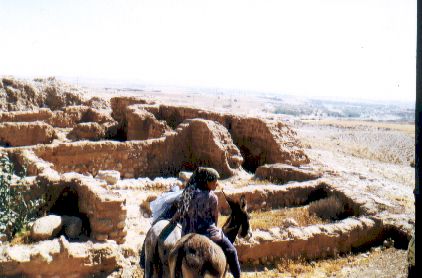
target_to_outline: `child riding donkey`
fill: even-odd
[[[162,201],[167,198],[157,198],[156,203],[151,205],[155,219],[152,225],[164,219],[171,219],[170,223],[174,225],[178,222],[182,224],[182,232],[181,236],[191,233],[203,235],[207,237],[221,247],[227,259],[231,272],[235,278],[240,277],[240,267],[236,250],[232,243],[217,225],[218,219],[218,199],[216,195],[213,191],[217,188],[219,175],[216,169],[199,167],[195,170],[182,193],[168,194],[174,196]],[[145,250],[143,245],[141,256],[141,265],[144,264],[143,258]],[[157,214],[157,203],[159,208]],[[250,230],[248,226],[245,230]]]

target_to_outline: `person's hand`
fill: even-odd
[[[170,219],[170,223],[175,224],[178,222],[179,218],[179,214],[177,211],[176,214]]]
[[[222,233],[221,229],[219,232],[215,232],[215,230],[211,229],[211,228],[206,231],[210,233],[210,239],[214,241],[218,241],[222,240],[223,236],[222,237]]]

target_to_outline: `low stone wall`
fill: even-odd
[[[183,144],[187,145],[189,153],[187,155],[191,164],[188,170],[193,170],[199,166],[207,166],[215,168],[223,176],[231,176],[235,174],[236,170],[240,168],[243,161],[243,159],[239,150],[234,144],[230,135],[224,127],[216,122],[198,119],[188,120],[179,126],[178,130],[182,130],[181,134],[186,135],[180,137],[184,139],[179,142],[178,149]]]
[[[264,210],[265,211],[281,208],[307,205],[311,202],[334,195],[343,203],[349,215],[359,216],[360,215],[372,215],[362,202],[368,201],[362,198],[357,200],[350,195],[350,192],[346,193],[340,190],[336,187],[328,183],[323,178],[305,183],[299,183],[282,186],[276,185],[250,185],[246,187],[224,191],[226,195],[238,201],[243,194],[247,203],[248,211]],[[224,214],[229,213],[229,208],[224,196],[221,192],[216,191],[219,201],[219,210]]]
[[[22,123],[4,123],[0,124],[0,144],[8,146],[24,146],[40,144],[47,144],[52,142],[56,137],[56,135],[53,127],[45,123],[41,122]]]
[[[321,177],[322,173],[313,170],[303,169],[289,165],[278,163],[276,164],[268,164],[258,167],[255,173],[255,177],[259,179],[264,179],[280,183],[286,183],[290,181],[303,181],[316,179]]]
[[[69,106],[60,111],[55,111],[52,118],[50,118],[48,122],[55,127],[66,128],[74,127],[77,123],[94,122],[101,124],[107,123],[112,124],[117,124],[111,116],[110,112],[94,109],[87,106]]]
[[[317,181],[316,181],[305,184],[300,184],[283,186],[273,185],[251,185],[237,189],[227,190],[224,191],[226,195],[238,201],[243,194],[247,203],[248,211],[263,210],[270,210],[280,208],[304,205],[308,203],[312,194],[319,194],[322,192],[327,192],[330,190],[328,185]],[[226,215],[229,211],[229,208],[224,196],[220,191],[215,191],[219,199],[220,212]]]
[[[153,114],[147,111],[141,107],[137,105],[132,105],[127,107],[126,120],[127,118],[127,140],[143,140],[165,136],[166,133],[172,132],[171,128],[167,125],[165,121],[159,121],[155,118]]]
[[[143,177],[151,177],[175,175],[180,171],[186,169],[192,169],[198,166],[206,166],[216,168],[223,177],[231,176],[238,170],[242,161],[239,150],[231,141],[229,133],[221,126],[214,122],[198,119],[187,122],[179,127],[179,129],[165,137],[143,141],[134,141],[121,143],[112,141],[92,142],[78,142],[69,144],[47,145],[36,146],[32,148],[39,157],[54,164],[55,169],[61,173],[75,171],[81,173],[90,173],[95,176],[99,170],[118,170],[124,178]]]
[[[72,106],[66,107],[61,110],[53,111],[47,108],[41,108],[37,110],[31,111],[0,112],[0,123],[13,122],[29,122],[42,121],[53,126],[53,127],[68,128],[72,127],[79,123],[86,122],[95,122],[99,124],[110,123],[117,124],[111,116],[111,113],[105,110],[99,110],[86,106],[80,105],[78,106]]]
[[[230,130],[230,127],[226,126],[230,123],[229,122],[232,115],[214,112],[202,110],[197,108],[185,107],[181,106],[159,105],[157,110],[154,106],[146,106],[146,109],[155,115],[157,119],[161,120],[165,120],[170,127],[176,128],[179,124],[188,119],[198,118],[210,120],[218,122],[223,125]]]
[[[106,137],[106,128],[102,125],[99,124],[95,122],[89,122],[87,123],[80,123],[76,125],[75,126],[69,133],[66,138],[73,140],[74,141],[84,140],[88,140],[97,141]]]
[[[133,108],[128,108],[134,104],[139,104],[138,109],[142,108],[154,115],[156,119],[166,122],[170,127],[175,128],[184,121],[190,119],[204,119],[217,122],[224,126],[229,132],[234,142],[240,150],[244,159],[243,163],[243,167],[248,170],[254,172],[257,167],[265,164],[278,163],[284,163],[296,166],[309,163],[309,159],[304,152],[300,143],[296,138],[296,133],[288,126],[280,122],[251,117],[242,117],[234,115],[218,113],[187,107],[180,107],[165,105],[149,105],[146,101],[139,98],[129,97],[114,97],[111,101],[113,111],[112,116],[119,122],[120,128],[124,134],[131,134],[129,138],[140,138],[144,139],[149,138],[144,135],[139,135],[140,131],[128,126],[128,119],[134,117],[134,113]]]
[[[245,161],[244,167],[253,172],[258,166],[266,164],[281,163],[297,166],[309,163],[309,159],[304,152],[300,143],[296,137],[296,133],[288,126],[281,122],[265,120],[257,118],[233,116],[231,122],[228,123],[230,132],[236,145],[240,148],[244,157]]]
[[[127,210],[125,204],[125,200],[118,193],[112,192],[102,187],[100,182],[90,177],[88,177],[74,173],[67,173],[62,175],[61,182],[63,186],[73,187],[78,192],[78,207],[80,212],[88,216],[91,230],[91,238],[101,241],[108,240],[114,240],[119,244],[124,242],[127,234],[127,230],[125,224]]]
[[[9,276],[41,277],[91,277],[92,274],[96,277],[104,277],[111,273],[116,269],[120,267],[122,256],[116,244],[112,242],[102,243],[71,243],[62,237],[58,239],[42,241],[31,245],[18,245],[14,246],[0,245],[0,272],[2,277]]]
[[[244,160],[243,167],[254,172],[257,167],[266,164],[279,163],[283,163],[297,166],[309,163],[309,159],[304,152],[300,143],[296,137],[296,133],[286,124],[276,121],[266,120],[254,117],[243,117],[230,114],[217,113],[189,107],[180,107],[164,105],[160,105],[158,108],[153,106],[145,106],[145,109],[149,111],[155,115],[157,119],[166,121],[168,125],[174,128],[186,119],[200,118],[215,121],[226,127],[231,135],[235,144],[240,148]]]
[[[114,119],[120,123],[125,121],[126,113],[126,108],[131,105],[138,104],[152,104],[152,103],[148,101],[138,97],[127,97],[122,96],[118,97],[114,97],[110,99],[111,107],[113,112],[111,114]]]
[[[154,154],[154,148],[158,152],[162,142],[158,141],[148,142],[127,142],[123,143],[111,141],[103,141],[99,142],[77,142],[73,143],[43,146],[38,146],[33,150],[37,155],[43,159],[52,163],[57,171],[63,173],[72,171],[85,174],[89,173],[95,176],[99,170],[118,170],[124,178],[132,178],[136,176],[159,174],[155,172],[154,165],[148,165],[148,153]]]
[[[39,158],[32,150],[20,148],[21,149],[15,149],[11,148],[13,149],[9,149],[9,155],[14,163],[15,167],[20,168],[25,167],[27,176],[36,176],[42,173],[42,172],[51,170],[53,168],[53,164],[45,161]]]
[[[239,260],[245,263],[259,262],[264,264],[272,262],[277,258],[286,258],[291,259],[300,258],[309,260],[330,257],[334,257],[339,254],[344,254],[358,248],[367,247],[374,243],[382,239],[384,228],[382,222],[374,218],[363,217],[355,218],[350,217],[335,223],[320,225],[314,225],[306,227],[292,227],[285,229],[277,227],[272,228],[271,231],[254,231],[253,236],[248,242],[241,240],[235,245],[238,252]]]
[[[2,85],[0,89],[0,111],[13,111],[34,110],[43,107],[47,107],[54,111],[70,105],[80,105],[84,103],[83,91],[75,87],[52,78],[34,80],[34,82],[23,81],[12,77],[1,77],[0,82]]]
[[[45,108],[41,108],[41,109],[33,111],[24,111],[4,112],[0,112],[0,123],[5,122],[26,122],[43,121],[47,121],[51,118],[53,117],[54,113],[49,109]]]
[[[125,199],[121,197],[118,193],[112,192],[104,188],[106,184],[93,178],[76,173],[70,173],[60,174],[55,170],[50,168],[50,164],[35,156],[33,152],[27,149],[9,150],[13,160],[22,167],[28,167],[28,173],[37,175],[36,179],[31,188],[27,189],[31,199],[35,199],[44,195],[47,202],[41,210],[48,213],[50,209],[55,203],[65,188],[70,188],[77,193],[78,201],[77,207],[79,212],[87,216],[89,220],[91,232],[91,238],[99,241],[103,241],[109,239],[114,240],[119,243],[123,243],[127,232],[125,226],[126,212]]]

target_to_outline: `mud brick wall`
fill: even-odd
[[[38,146],[33,150],[38,156],[47,161],[53,163],[55,169],[61,173],[74,171],[81,173],[90,173],[95,176],[99,170],[115,170],[120,171],[122,176],[126,178],[131,178],[138,176],[151,174],[149,168],[153,168],[153,162],[148,164],[149,159],[154,153],[153,148],[159,151],[159,147],[163,144],[159,142],[139,142],[135,143],[129,142],[122,143],[109,141],[104,141],[100,142],[77,142],[69,144],[65,144],[42,146]]]
[[[111,116],[118,122],[117,131],[118,136],[123,140],[126,140],[128,131],[127,128],[127,118],[126,120],[127,107],[131,105],[138,104],[150,104],[149,102],[143,99],[136,97],[115,97],[110,99],[111,109],[112,107],[112,112]]]
[[[240,168],[243,161],[240,151],[236,146],[227,130],[221,125],[215,122],[197,119],[193,120],[187,121],[183,125],[189,125],[188,133],[185,140],[190,146],[189,150],[192,161],[196,163],[191,170],[195,169],[197,166],[206,165],[216,165],[215,169],[224,175],[227,173],[232,176],[238,168]]]
[[[240,149],[244,160],[243,167],[254,172],[257,167],[265,164],[278,163],[284,163],[296,166],[309,163],[309,159],[304,152],[295,132],[287,125],[280,122],[261,119],[253,117],[242,117],[230,114],[217,113],[188,107],[180,107],[161,105],[157,108],[152,106],[145,106],[145,109],[151,112],[160,120],[165,120],[167,124],[174,128],[186,119],[200,118],[215,121],[227,128],[232,137],[234,142]]]
[[[302,206],[314,201],[333,195],[339,198],[344,207],[350,215],[358,216],[361,215],[371,215],[365,208],[364,204],[361,204],[362,200],[353,199],[351,195],[342,191],[338,188],[337,188],[321,179],[312,181],[305,184],[294,184],[282,186],[276,185],[253,185],[240,189],[226,190],[224,194],[238,201],[243,194],[245,196],[247,203],[248,211],[263,210],[267,211],[273,209],[296,206]],[[229,208],[224,196],[221,192],[216,192],[219,199],[219,210],[224,214],[230,213]]]
[[[53,164],[45,161],[39,158],[32,150],[23,148],[15,149],[17,148],[9,148],[8,151],[9,156],[13,161],[15,166],[20,170],[25,167],[27,176],[35,176],[40,174],[43,172],[52,168]]]
[[[272,262],[277,258],[286,258],[291,259],[300,258],[309,260],[330,257],[351,252],[353,249],[368,246],[381,239],[383,234],[384,227],[382,222],[374,218],[362,217],[357,218],[347,218],[336,223],[321,225],[314,225],[302,228],[298,227],[293,227],[285,229],[275,228],[270,232],[258,232],[254,234],[251,243],[237,243],[236,248],[241,262],[252,262],[258,260],[262,263]]]
[[[314,181],[306,184],[282,186],[274,185],[253,185],[243,188],[224,191],[226,195],[238,201],[243,194],[246,200],[248,209],[249,211],[260,210],[269,210],[286,207],[305,205],[312,194],[319,191],[330,191],[329,186],[318,181]],[[229,213],[229,208],[224,196],[221,192],[216,192],[219,200],[220,211],[225,214]]]
[[[106,137],[106,127],[95,122],[89,122],[85,123],[82,123],[76,124],[74,128],[73,128],[66,137],[74,141],[84,140],[88,140],[97,141]]]
[[[218,122],[230,130],[226,121],[229,121],[230,115],[202,110],[200,109],[188,107],[183,107],[164,105],[155,106],[146,106],[145,109],[150,112],[154,114],[157,119],[161,120],[165,120],[170,127],[176,128],[179,124],[188,119],[193,119],[198,118],[210,120]]]
[[[77,123],[95,122],[99,124],[103,124],[107,123],[112,124],[118,124],[111,116],[110,112],[94,109],[87,106],[69,106],[60,111],[54,111],[53,117],[50,118],[48,122],[52,125],[56,127],[67,128],[74,127]]]
[[[54,168],[61,173],[75,171],[81,173],[89,173],[96,175],[99,170],[118,170],[124,178],[143,177],[151,177],[175,175],[182,169],[191,169],[197,166],[206,166],[216,168],[224,178],[230,176],[240,167],[241,159],[240,152],[232,142],[229,133],[223,127],[213,122],[196,119],[188,122],[172,133],[165,137],[143,141],[134,141],[121,143],[109,141],[95,142],[78,142],[70,144],[47,145],[37,146],[32,148],[39,157],[54,164]]]
[[[5,122],[27,122],[42,121],[46,121],[53,117],[53,113],[50,109],[44,108],[41,109],[33,111],[24,111],[4,112],[0,112],[0,123]]]
[[[47,202],[43,208],[44,211],[48,212],[58,199],[61,193],[66,188],[70,188],[77,192],[78,200],[78,204],[74,204],[78,207],[79,212],[88,217],[91,231],[90,237],[98,241],[113,240],[120,244],[124,242],[127,232],[125,227],[126,213],[127,211],[124,199],[117,193],[109,191],[102,187],[101,182],[92,178],[75,173],[68,173],[59,175],[53,171],[43,173],[37,177],[36,186],[31,194],[45,194]]]
[[[305,154],[296,136],[296,133],[286,125],[280,122],[266,120],[250,117],[240,117],[236,116],[231,118],[229,130],[236,145],[240,148],[245,159],[245,168],[255,171],[256,168],[261,165],[275,163],[283,163],[298,166],[309,163],[309,159]]]
[[[41,122],[36,122],[24,123],[18,122],[20,123],[6,123],[0,124],[0,145],[11,146],[21,146],[51,143],[56,137],[56,135],[53,127],[45,123]]]
[[[154,138],[162,137],[167,133],[172,131],[165,121],[158,121],[153,114],[147,111],[138,105],[132,105],[127,107],[126,115],[127,123],[127,140],[144,140]]]
[[[29,245],[20,245],[10,246],[6,245],[0,246],[0,252],[9,260],[5,261],[0,261],[0,272],[2,276],[11,277],[70,277],[74,278],[85,277],[105,277],[121,266],[122,255],[118,251],[118,246],[114,242],[97,243],[93,243],[89,245],[76,242],[69,242],[63,236],[62,238],[47,241],[43,241]]]
[[[73,173],[67,173],[63,175],[63,186],[71,186],[75,188],[78,194],[78,203],[79,211],[87,215],[89,219],[91,230],[91,237],[99,241],[104,241],[108,239],[114,240],[118,243],[123,243],[127,234],[127,230],[125,226],[126,215],[127,211],[124,198],[123,198],[117,193],[109,191],[101,187],[101,183],[92,178]]]
[[[105,189],[103,183],[93,178],[76,173],[66,173],[61,175],[53,169],[50,168],[51,164],[44,161],[36,156],[33,151],[26,149],[9,150],[9,154],[16,163],[26,167],[29,165],[35,164],[34,168],[28,168],[32,173],[38,175],[27,191],[28,196],[32,199],[38,198],[43,194],[47,202],[41,210],[48,212],[58,199],[61,193],[66,188],[70,188],[77,192],[78,204],[73,204],[78,207],[79,212],[86,215],[89,220],[91,231],[91,238],[101,241],[109,239],[114,240],[118,243],[123,243],[127,232],[125,225],[126,215],[127,211],[124,198],[119,194]]]
[[[222,177],[229,177],[235,174],[241,167],[242,159],[240,152],[233,142],[230,135],[226,129],[218,123],[211,121],[198,119],[188,120],[178,126],[175,134],[166,138],[166,142],[174,156],[174,161],[178,162],[179,168],[172,174],[176,174],[181,170],[193,170],[199,166],[203,166],[215,168],[219,172]]]
[[[85,122],[95,122],[100,124],[107,123],[113,123],[117,124],[111,116],[111,113],[106,111],[102,111],[85,106],[79,105],[81,106],[72,106],[66,107],[62,110],[52,111],[47,108],[41,108],[37,110],[31,111],[0,112],[0,123],[11,122],[29,122],[42,121],[55,127],[67,128],[72,127],[78,123]]]
[[[261,179],[265,179],[276,182],[282,183],[286,183],[290,181],[303,181],[316,179],[322,176],[322,173],[314,170],[303,169],[285,164],[278,163],[276,164],[266,164],[262,166],[258,167],[255,173],[255,177]]]

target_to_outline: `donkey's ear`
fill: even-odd
[[[222,191],[223,194],[225,198],[231,209],[233,209],[235,205],[235,203],[233,199],[232,199],[223,192],[225,191]]]
[[[241,195],[239,205],[240,203],[240,206],[242,210],[246,210],[247,208],[247,203],[245,195]]]

